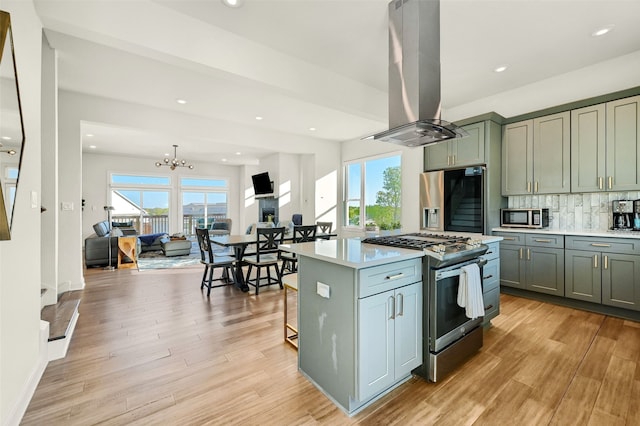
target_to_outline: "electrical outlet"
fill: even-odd
[[[330,299],[330,286],[326,284],[319,282],[317,282],[317,294],[324,298]]]

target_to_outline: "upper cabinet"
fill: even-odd
[[[640,189],[640,141],[638,131],[640,124],[640,96],[636,96],[578,109],[572,111],[571,149],[572,153],[571,168],[572,177],[571,192],[624,191]]]
[[[566,193],[570,192],[570,169],[571,165],[570,156],[570,114],[569,111],[506,125],[503,130],[502,161],[502,195],[549,194]]]
[[[485,123],[481,122],[468,125],[462,127],[469,135],[459,139],[452,139],[438,143],[426,146],[424,150],[424,157],[425,171],[452,168],[458,168],[485,163]]]

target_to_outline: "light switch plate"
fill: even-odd
[[[62,202],[61,205],[61,209],[64,211],[72,211],[74,207],[74,206],[73,202]]]
[[[321,282],[317,282],[317,294],[321,296],[322,297],[329,299],[330,297],[330,286]]]
[[[31,201],[31,208],[37,208],[38,206],[38,199],[37,192],[35,191],[31,191],[30,195]]]

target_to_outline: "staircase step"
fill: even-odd
[[[46,306],[41,310],[41,319],[45,321],[49,322],[49,336],[48,341],[52,341],[65,338],[72,331],[70,327],[73,318],[76,313],[81,300],[76,296],[71,295],[72,292],[68,292],[61,296],[57,304]]]

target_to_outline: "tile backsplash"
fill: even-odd
[[[508,196],[508,208],[549,208],[550,221],[549,230],[566,230],[571,231],[587,230],[604,231],[612,227],[612,200],[635,200],[640,199],[640,192],[633,191],[629,192],[614,192],[567,194]]]

